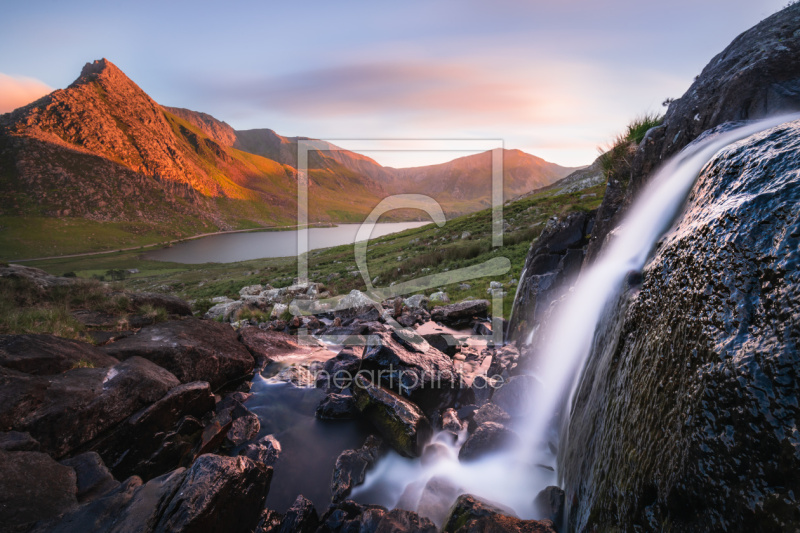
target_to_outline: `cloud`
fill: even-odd
[[[36,79],[22,76],[14,76],[0,73],[0,113],[6,113],[30,103],[43,96],[53,91],[53,89],[44,83]]]

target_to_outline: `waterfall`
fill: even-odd
[[[521,445],[514,450],[498,452],[475,462],[460,463],[456,457],[464,435],[455,442],[444,433],[437,434],[420,459],[410,460],[390,452],[367,476],[365,483],[352,493],[356,500],[413,510],[427,515],[440,524],[448,507],[459,493],[470,493],[505,506],[522,518],[537,518],[533,501],[540,490],[556,482],[555,459],[550,443],[557,441],[560,424],[558,413],[568,413],[570,400],[580,372],[586,363],[597,327],[608,307],[618,300],[628,273],[641,271],[658,240],[674,222],[700,172],[716,153],[728,145],[785,122],[800,119],[800,113],[766,119],[726,131],[701,137],[663,165],[640,194],[620,225],[615,229],[596,261],[583,272],[573,287],[560,302],[539,338],[543,340],[537,351],[540,355],[540,364],[534,376],[535,386],[531,393],[529,414],[513,426],[521,438]]]

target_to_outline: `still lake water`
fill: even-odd
[[[288,231],[268,231],[214,235],[180,243],[170,247],[147,253],[144,257],[152,260],[191,264],[197,264],[211,262],[226,263],[265,258],[295,256],[297,251],[298,230]],[[309,249],[312,250],[354,243],[360,224],[342,224],[335,227],[325,228],[310,228],[309,233]],[[376,224],[371,235],[372,239],[393,233],[423,226],[432,222],[427,221],[417,222],[384,223]]]

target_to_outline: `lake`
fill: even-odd
[[[145,258],[153,260],[189,264],[197,264],[211,262],[226,263],[265,258],[293,256],[297,255],[298,230],[268,231],[222,234],[210,236],[184,242],[145,254]],[[350,244],[354,243],[360,224],[342,224],[335,227],[313,228],[309,230],[309,249],[312,250]],[[383,223],[376,224],[371,235],[371,239],[429,224],[429,221],[415,222]]]

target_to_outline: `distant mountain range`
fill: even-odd
[[[268,129],[239,131],[209,115],[185,109],[160,106],[110,61],[103,59],[86,64],[76,82],[0,118],[0,217],[49,217],[159,225],[180,224],[184,233],[197,229],[231,229],[293,223],[296,211],[297,137],[284,137]],[[448,216],[487,207],[491,194],[491,160],[489,152],[461,158],[444,164],[404,169],[384,167],[367,157],[344,149],[309,154],[309,209],[312,222],[358,221],[388,194],[415,192],[429,194],[441,203]],[[504,151],[504,186],[507,199],[554,182],[573,171],[517,150]],[[396,217],[409,217],[412,213],[400,213]]]

